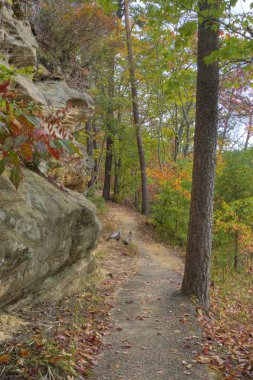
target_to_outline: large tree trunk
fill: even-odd
[[[218,50],[219,43],[218,38],[218,21],[212,17],[212,8],[216,5],[205,0],[199,3],[200,13],[203,11],[211,16],[205,17],[203,22],[199,21],[198,32],[198,65],[197,84],[196,107],[196,122],[194,142],[194,153],[193,176],[191,202],[185,270],[182,288],[182,293],[186,295],[196,296],[200,303],[208,309],[209,303],[210,260],[212,241],[212,223],[215,169],[217,140],[218,118],[218,88],[219,70],[217,62],[207,66],[204,61],[204,57],[208,56],[213,51]]]
[[[136,136],[139,158],[141,174],[142,203],[141,207],[141,211],[144,215],[148,213],[148,191],[146,169],[146,165],[145,154],[142,140],[141,131],[139,111],[138,97],[137,88],[137,84],[136,80],[133,53],[131,37],[131,30],[129,12],[129,1],[125,0],[124,14],[125,16],[125,26],[127,42],[128,56],[128,62],[130,78],[131,86],[132,99],[133,115],[133,119],[135,128]]]
[[[109,96],[110,102],[108,110],[108,133],[106,144],[106,154],[105,167],[104,182],[103,193],[102,195],[105,200],[110,200],[111,182],[111,177],[113,157],[113,146],[114,142],[113,138],[114,130],[113,132],[112,122],[114,118],[114,107],[112,103],[114,96],[114,85],[115,63],[115,51],[114,48],[112,52],[110,65],[111,67],[109,81]],[[118,0],[118,9],[116,15],[120,20],[123,15],[123,8],[124,0]]]

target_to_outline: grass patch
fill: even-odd
[[[102,215],[106,214],[108,207],[107,209],[106,203],[103,197],[96,194],[97,193],[91,192],[87,194],[87,199],[96,206],[97,212],[98,215]]]

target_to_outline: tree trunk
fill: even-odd
[[[188,106],[186,111],[184,106],[182,103],[182,109],[183,115],[186,125],[186,142],[183,149],[183,154],[185,158],[189,153],[190,147],[190,139],[191,125],[190,121],[188,117],[188,115],[190,111],[191,105]]]
[[[102,195],[105,200],[109,200],[110,199],[111,179],[112,161],[113,159],[112,149],[113,145],[113,141],[111,137],[109,135],[106,140],[106,152],[105,167],[104,182],[103,193]]]
[[[99,170],[99,165],[98,158],[95,158],[94,156],[94,167],[91,179],[91,186],[93,186],[97,179]],[[93,121],[92,126],[92,145],[93,152],[98,150],[96,137],[97,135],[97,129],[95,124]]]
[[[113,201],[116,202],[118,201],[118,199],[120,192],[120,187],[121,171],[122,163],[120,158],[117,160],[115,160],[115,173],[114,186]]]
[[[139,158],[141,174],[142,203],[141,208],[141,212],[144,214],[148,214],[148,191],[146,169],[146,165],[145,154],[142,140],[140,123],[139,108],[138,100],[137,85],[135,73],[135,68],[134,64],[132,44],[131,37],[131,30],[129,12],[129,1],[125,0],[124,14],[125,16],[125,26],[127,42],[128,58],[128,62],[130,78],[131,86],[132,99],[133,115],[133,120],[135,128],[136,136]]]
[[[223,151],[227,135],[228,128],[229,122],[229,120],[231,116],[230,110],[229,108],[227,115],[225,117],[224,126],[221,140],[220,149],[220,154],[224,152]]]
[[[108,109],[107,128],[106,151],[105,167],[104,180],[103,194],[102,195],[105,200],[110,200],[111,181],[111,177],[113,157],[113,121],[114,117],[113,110],[114,104],[113,106],[114,90],[114,69],[115,61],[114,52],[112,52],[110,63],[109,61],[110,66],[110,70],[108,88],[108,102],[109,100]]]
[[[204,58],[219,48],[219,41],[218,20],[212,17],[212,6],[217,12],[217,4],[209,3],[208,0],[204,0],[199,3],[200,14],[203,11],[211,16],[206,16],[202,22],[199,19],[198,32],[198,66],[197,83],[196,106],[196,122],[194,142],[194,152],[193,175],[190,214],[185,269],[182,287],[182,293],[189,296],[196,296],[202,306],[209,308],[209,300],[210,262],[212,240],[212,226],[213,204],[217,138],[218,120],[218,88],[219,70],[217,62],[209,65],[205,65]]]
[[[119,154],[118,152],[119,157],[117,159],[117,156],[114,152],[114,166],[115,170],[114,187],[114,191],[112,200],[115,202],[118,202],[119,198],[121,181],[122,171],[122,166],[121,149],[121,145],[123,141],[121,134],[121,132],[119,132],[119,136],[118,140],[119,146]],[[121,129],[122,121],[121,109],[118,110],[118,115],[117,119],[119,131]]]
[[[249,118],[249,124],[246,138],[244,146],[244,150],[247,150],[248,148],[250,138],[252,134],[252,129],[253,115],[251,114]]]

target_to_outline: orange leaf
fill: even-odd
[[[62,356],[56,356],[51,358],[47,361],[52,364],[56,364],[60,361],[62,360]]]
[[[25,350],[21,350],[20,352],[20,356],[24,358],[30,357],[30,355],[31,355],[29,351]]]
[[[198,356],[196,360],[197,360],[198,363],[205,364],[209,364],[211,362],[211,358],[206,356],[200,356],[202,355]]]
[[[34,130],[35,127],[24,115],[20,115],[18,118],[18,119],[23,126],[24,127],[29,130]]]
[[[32,143],[27,141],[28,142],[24,142],[20,147],[20,151],[23,156],[27,161],[31,161],[33,157],[33,154]]]
[[[7,364],[9,363],[11,359],[10,355],[6,354],[2,355],[0,357],[0,364]]]

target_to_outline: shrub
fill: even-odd
[[[152,207],[152,217],[159,233],[163,239],[167,240],[183,247],[186,243],[189,214],[189,200],[180,192],[176,190],[171,187],[168,181],[162,188],[160,193],[157,197]]]

